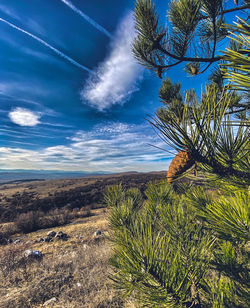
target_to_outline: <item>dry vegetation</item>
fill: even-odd
[[[1,308],[13,307],[41,307],[48,300],[55,297],[56,301],[47,307],[124,307],[122,300],[117,297],[116,293],[112,290],[108,276],[108,261],[110,249],[106,239],[107,235],[99,239],[94,238],[93,234],[98,229],[107,234],[107,223],[104,217],[104,210],[100,209],[95,211],[94,216],[77,221],[73,224],[61,227],[60,230],[67,233],[70,238],[66,241],[56,241],[49,243],[35,243],[36,239],[45,235],[48,230],[34,232],[21,237],[23,243],[17,244],[12,244],[1,246],[0,258],[0,288]],[[43,254],[43,260],[30,260],[22,256],[24,252],[27,248],[41,251]],[[58,231],[59,227],[52,230]]]
[[[0,185],[0,223],[15,221],[20,214],[32,211],[38,211],[43,212],[45,216],[50,211],[54,209],[73,210],[73,209],[85,207],[98,208],[102,202],[103,195],[108,185],[115,185],[123,182],[124,188],[133,187],[137,187],[143,192],[145,189],[148,182],[165,177],[165,173],[145,173],[147,174],[137,173],[131,174],[125,174],[94,177],[78,179],[60,180],[53,180],[15,184],[10,184]]]
[[[111,280],[107,277],[111,274],[108,262],[110,254],[110,245],[108,239],[108,227],[106,217],[106,208],[101,208],[103,193],[108,185],[123,183],[124,187],[139,187],[143,193],[148,182],[164,178],[165,173],[150,173],[148,174],[123,174],[115,176],[103,176],[96,178],[31,182],[16,185],[10,184],[1,186],[0,219],[0,308],[18,308],[43,307],[46,301],[53,299],[46,307],[91,307],[95,308],[118,307],[134,307],[133,304],[123,301],[112,288]],[[45,238],[47,233],[52,230],[56,232],[61,231],[68,234],[69,238],[64,241],[56,238],[51,242],[39,242],[39,238]],[[28,249],[37,250],[43,253],[43,258],[38,260],[25,258],[23,252]],[[94,236],[96,230],[101,230],[102,236],[98,237]],[[7,239],[20,240],[20,243],[9,243]]]

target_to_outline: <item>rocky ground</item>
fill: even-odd
[[[108,186],[122,183],[124,189],[131,187],[137,187],[143,194],[149,182],[161,180],[166,177],[165,172],[156,172],[154,173],[127,173],[77,179],[53,180],[17,183],[0,185],[0,308],[22,308],[47,307],[74,308],[83,307],[90,308],[135,307],[133,303],[124,302],[113,289],[109,277],[112,273],[108,263],[111,251],[111,245],[108,238],[108,224],[107,220],[108,210],[103,207],[103,196]]]
[[[102,308],[111,307],[133,307],[131,303],[124,303],[112,288],[111,282],[108,277],[111,273],[108,265],[108,261],[110,254],[110,245],[108,239],[107,209],[98,209],[93,211],[93,215],[90,217],[79,219],[67,225],[51,229],[41,230],[25,235],[18,235],[13,237],[13,243],[7,245],[1,246],[0,259],[0,308],[51,307],[69,307],[67,308],[80,307]]]

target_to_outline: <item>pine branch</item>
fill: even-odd
[[[249,9],[250,7],[250,5],[248,4],[244,5],[238,7],[225,10],[224,10],[217,15],[224,15],[228,13],[235,12],[241,10]],[[200,20],[202,20],[210,18],[209,16],[204,16],[200,17]]]
[[[216,55],[216,48],[218,44],[218,40],[225,37],[226,32],[220,26],[223,15],[235,11],[247,9],[250,5],[245,5],[235,8],[227,10],[223,10],[222,6],[220,1],[213,0],[203,4],[199,1],[191,0],[186,0],[172,1],[170,5],[170,19],[173,25],[171,36],[168,35],[167,29],[160,24],[158,15],[156,11],[155,6],[151,0],[137,0],[135,9],[136,25],[138,36],[133,45],[133,51],[136,58],[140,63],[151,70],[155,71],[161,79],[164,71],[183,62],[198,63],[203,63],[208,65],[201,71],[196,73],[195,75],[203,73],[213,64],[222,60],[224,56]],[[208,39],[213,41],[213,47],[211,52],[211,56],[187,56],[186,54],[195,35],[195,30],[200,22],[204,20],[212,20],[211,25],[211,33],[212,37]],[[205,4],[208,11],[207,16],[202,16],[200,7]],[[169,63],[169,59],[175,60],[175,63]],[[216,20],[221,16],[219,23],[218,25]],[[247,51],[238,51],[243,54]]]
[[[186,97],[186,101],[181,120],[176,116],[176,112],[170,109],[166,109],[164,113],[156,115],[154,119],[149,121],[154,128],[159,132],[161,139],[177,151],[188,151],[196,162],[200,163],[208,172],[215,174],[220,178],[229,179],[237,178],[246,183],[250,182],[250,174],[248,169],[242,169],[237,162],[250,152],[247,150],[249,133],[244,120],[239,123],[238,132],[235,136],[231,131],[232,127],[232,123],[226,118],[226,114],[233,98],[233,93],[229,94],[228,91],[221,93],[216,86],[207,87],[207,92],[200,104],[195,101],[190,103],[190,98]],[[228,153],[233,153],[232,160],[228,160]]]

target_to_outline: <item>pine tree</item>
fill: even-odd
[[[225,18],[229,13],[246,11],[250,6],[249,0],[242,1],[242,5],[236,6],[230,9],[225,8],[228,1],[222,0],[186,0],[170,1],[168,13],[168,27],[161,24],[154,3],[150,0],[137,0],[135,6],[135,16],[137,33],[137,37],[133,46],[133,51],[135,56],[141,64],[154,71],[161,77],[170,68],[185,62],[186,64],[185,70],[192,75],[196,75],[201,73],[208,69],[213,63],[218,63],[223,59],[223,55],[218,51],[218,44],[228,36],[228,29],[222,26],[225,22]],[[238,51],[244,55],[244,50]]]
[[[233,48],[234,43],[224,53],[220,71],[227,78],[228,86],[220,88],[216,83],[209,84],[199,100],[193,91],[188,91],[185,96],[181,95],[179,84],[173,85],[169,79],[164,80],[159,94],[164,106],[149,120],[163,140],[180,154],[172,163],[170,185],[165,181],[161,183],[148,185],[145,202],[138,190],[123,191],[122,185],[108,189],[105,200],[110,209],[109,218],[113,251],[111,262],[114,271],[111,277],[115,285],[125,297],[131,296],[136,302],[138,307],[204,307],[223,308],[248,307],[250,295],[249,288],[249,243],[250,237],[249,204],[250,165],[249,156],[249,121],[246,114],[247,107],[243,108],[245,112],[237,118],[232,116],[231,107],[237,100],[238,91],[249,92],[249,67],[250,63],[249,52],[250,26],[240,18],[237,24],[225,28],[234,32],[232,40],[241,46]],[[135,43],[144,42],[141,46],[145,56],[143,64],[150,67],[147,60],[165,61],[164,52],[158,57],[154,48],[167,44],[165,31],[159,32],[159,25],[152,1],[137,1],[136,16],[139,37]],[[205,18],[204,8],[213,2],[216,13],[216,26],[222,13],[224,1],[192,1],[179,0],[170,2],[183,26],[177,28],[175,34],[180,37],[172,46],[182,51],[179,56],[185,61],[186,53],[182,52],[186,34],[191,35],[199,22],[203,19],[213,27],[215,23],[211,22],[211,18]],[[204,176],[200,177],[202,186],[193,185],[192,181],[179,183],[174,187],[175,180],[185,175],[192,179],[193,170],[197,169]],[[220,23],[216,33],[222,33],[225,29]],[[183,15],[189,23],[192,16],[193,23],[189,25],[184,22]],[[138,25],[142,25],[145,32],[143,36]],[[214,55],[209,63],[213,63]],[[160,78],[163,71],[159,70]],[[155,46],[149,45],[149,40]],[[191,46],[187,43],[186,49]]]
[[[163,26],[160,21],[156,8],[152,0],[137,0],[135,7],[135,16],[137,35],[133,45],[133,52],[135,57],[142,65],[156,73],[158,77],[162,78],[170,68],[186,65],[184,69],[189,75],[194,76],[202,73],[211,67],[211,75],[210,80],[215,83],[223,91],[225,77],[229,76],[226,72],[221,70],[220,64],[226,64],[227,59],[218,46],[228,42],[230,47],[242,57],[249,57],[249,50],[241,41],[237,42],[228,41],[228,35],[230,31],[235,30],[233,27],[228,28],[224,26],[228,13],[237,12],[241,14],[248,13],[247,9],[250,8],[249,0],[241,1],[241,5],[235,5],[235,7],[229,9],[225,8],[229,1],[223,0],[186,0],[170,1],[168,12],[168,26]],[[248,102],[238,94],[232,102],[231,107],[233,111],[241,112],[250,107]],[[182,107],[175,105],[179,102],[174,101],[171,108]],[[245,75],[249,68],[245,67]],[[162,90],[164,91],[164,83],[167,81],[163,81],[163,86]]]

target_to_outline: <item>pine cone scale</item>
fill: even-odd
[[[169,168],[167,175],[167,179],[170,184],[176,177],[184,172],[190,168],[195,162],[195,161],[191,153],[187,151],[181,151],[175,156],[170,165]]]

